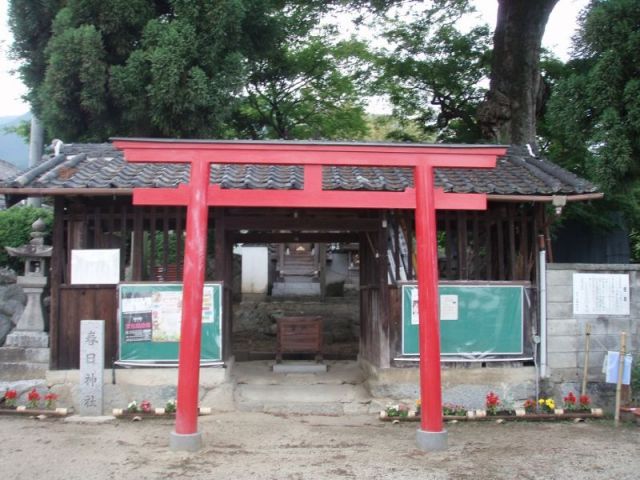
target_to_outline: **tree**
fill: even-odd
[[[45,49],[51,35],[51,25],[55,16],[62,6],[63,0],[43,0],[39,1],[27,0],[11,0],[9,6],[9,24],[14,36],[11,54],[16,59],[22,61],[18,71],[23,82],[28,89],[27,98],[34,112],[39,114],[39,102],[37,90],[44,78],[46,69],[46,62]]]
[[[541,78],[539,65],[542,37],[550,14],[558,0],[498,0],[499,6],[496,28],[494,32],[490,87],[484,103],[478,111],[478,117],[483,134],[486,139],[500,143],[523,144],[536,144],[536,121],[544,106],[545,89]]]
[[[251,138],[307,139],[312,138],[352,139],[361,137],[367,130],[365,117],[363,93],[357,88],[355,81],[358,60],[364,48],[360,43],[353,41],[343,41],[332,45],[329,39],[330,32],[320,35],[313,35],[307,38],[289,37],[272,56],[253,62],[246,87],[246,96],[236,122],[240,132]]]
[[[271,55],[292,32],[309,32],[323,8],[322,3],[278,0],[154,0],[80,0],[31,2],[12,0],[11,8],[15,55],[24,62],[23,77],[29,74],[29,100],[41,115],[49,133],[69,141],[101,141],[113,135],[132,135],[190,137],[233,136],[228,123],[238,105],[248,73],[248,65],[260,58]],[[31,18],[39,18],[42,11],[46,13],[36,25]]]
[[[638,0],[594,0],[582,14],[578,33],[575,38],[573,59],[567,64],[563,79],[559,81],[549,102],[545,123],[545,131],[549,138],[548,153],[554,160],[580,175],[597,183],[605,194],[605,200],[581,212],[601,224],[605,211],[622,211],[629,226],[637,230],[640,226],[640,70],[640,7]]]
[[[455,27],[461,17],[470,11],[469,6],[464,2],[443,10],[439,8],[429,8],[408,23],[405,19],[406,15],[395,19],[385,34],[393,48],[381,55],[380,62],[384,71],[378,83],[379,93],[388,93],[397,115],[415,119],[426,133],[441,141],[468,143],[477,141],[481,136],[475,115],[477,107],[484,97],[486,91],[481,82],[488,77],[490,57],[490,41],[488,26],[478,26],[463,34]]]
[[[424,18],[400,28],[407,33],[401,35],[399,46],[407,55],[399,59],[391,58],[392,75],[403,80],[391,91],[397,95],[395,105],[417,108],[423,117],[423,124],[428,128],[442,128],[440,140],[477,141],[481,136],[486,140],[499,143],[534,144],[536,140],[536,121],[543,111],[547,90],[540,74],[541,41],[548,18],[558,0],[500,0],[491,56],[485,47],[486,39],[482,29],[466,34],[459,33],[451,22],[470,9],[470,2],[466,0],[433,0],[426,3]],[[352,0],[359,5],[365,4],[378,11],[400,4],[411,4],[411,11],[415,11],[415,4],[400,0]],[[476,81],[485,76],[487,60],[491,57],[490,86],[483,102],[477,102],[484,88]],[[428,107],[427,97],[436,108]]]

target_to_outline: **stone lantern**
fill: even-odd
[[[27,297],[27,303],[15,329],[7,337],[4,347],[43,348],[48,348],[48,335],[44,331],[45,326],[41,299],[44,288],[47,284],[46,269],[47,260],[52,254],[52,246],[44,245],[45,225],[43,219],[38,219],[32,225],[33,230],[29,244],[14,248],[10,247],[5,247],[9,255],[23,259],[25,264],[24,275],[17,277],[17,284],[21,286]]]

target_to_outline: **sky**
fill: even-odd
[[[16,75],[11,73],[18,66],[8,58],[8,52],[12,41],[12,37],[8,25],[8,6],[9,0],[0,0],[0,117],[28,113],[29,107],[20,99],[26,92],[25,87]],[[588,2],[588,0],[560,0],[554,9],[546,28],[542,46],[554,52],[561,60],[568,60],[571,38],[575,30],[577,15]],[[481,20],[494,27],[497,14],[497,0],[473,0]]]

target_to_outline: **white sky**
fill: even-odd
[[[0,116],[21,115],[28,111],[29,107],[21,100],[21,96],[25,94],[26,90],[17,76],[10,73],[18,66],[8,59],[8,51],[12,41],[12,37],[8,25],[8,6],[9,0],[0,0]],[[589,0],[560,0],[552,13],[543,38],[543,46],[552,51],[561,59],[567,60],[572,36],[574,32],[576,18],[581,9],[587,4]],[[473,0],[483,21],[493,26],[497,15],[497,0]]]

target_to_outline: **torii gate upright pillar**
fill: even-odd
[[[170,434],[170,447],[174,450],[197,450],[202,446],[201,433],[197,429],[201,336],[203,292],[206,258],[208,211],[207,195],[208,191],[210,165],[206,162],[192,162],[189,189],[186,223],[186,235],[184,257],[183,278],[191,280],[184,283],[179,355],[179,371],[177,391],[177,400],[179,407],[176,413],[175,431]]]
[[[416,439],[419,447],[423,450],[431,451],[447,449],[447,432],[443,429],[441,391],[440,346],[440,334],[438,308],[438,284],[436,211],[433,184],[433,168],[428,165],[417,165],[414,171],[414,181],[416,192],[415,227],[417,257],[419,326],[420,380],[421,415],[421,428],[417,430]]]

